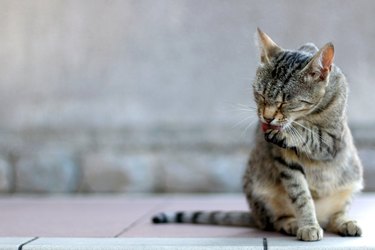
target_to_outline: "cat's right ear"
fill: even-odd
[[[258,43],[260,50],[260,59],[262,64],[267,63],[269,63],[272,58],[277,54],[282,51],[282,48],[281,48],[265,33],[258,28],[257,29],[258,39],[259,43]]]

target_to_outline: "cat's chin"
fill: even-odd
[[[266,131],[271,129],[273,130],[277,130],[280,131],[282,128],[282,126],[273,125],[266,123],[261,122],[263,123],[261,123],[261,128],[263,132],[267,132]]]

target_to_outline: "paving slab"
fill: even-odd
[[[155,198],[151,197],[146,199],[141,197],[105,196],[96,197],[88,196],[76,196],[72,197],[0,197],[0,237],[22,237],[26,236],[33,237],[37,236],[50,237],[113,237],[119,234],[155,206],[162,202],[162,198]]]
[[[155,196],[129,196],[125,195],[115,196],[35,197],[0,197],[0,249],[124,249],[271,249],[375,249],[375,240],[373,228],[375,221],[375,194],[362,194],[355,198],[350,213],[352,218],[358,220],[364,232],[363,236],[359,238],[342,237],[326,232],[323,241],[313,243],[297,241],[295,237],[290,237],[274,232],[266,232],[252,228],[183,224],[152,224],[150,219],[153,214],[162,211],[193,210],[247,210],[247,204],[241,193],[232,195],[177,195]],[[24,238],[9,238],[9,236],[19,236]]]
[[[267,238],[267,243],[268,249],[283,250],[289,249],[318,250],[316,249],[323,250],[357,250],[355,249],[362,250],[375,250],[375,239],[368,237],[335,237],[325,237],[323,240],[315,242],[305,242],[294,240],[284,237]]]
[[[51,250],[95,250],[104,249],[108,250],[119,249],[123,250],[154,249],[177,249],[175,250],[184,249],[209,249],[220,250],[224,249],[229,250],[233,249],[246,250],[263,250],[263,240],[252,238],[239,239],[221,238],[176,238],[172,239],[152,238],[104,238],[100,239],[86,238],[40,238],[23,247],[22,250],[42,250],[46,249]]]
[[[22,246],[34,240],[34,237],[0,237],[0,249],[3,250],[17,250]]]

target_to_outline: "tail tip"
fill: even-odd
[[[155,224],[161,223],[161,221],[159,217],[155,216],[152,217],[152,222]]]

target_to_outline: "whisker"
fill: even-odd
[[[300,144],[302,145],[300,146],[302,146],[304,142],[303,138],[304,139],[301,133],[294,127],[293,128],[293,129],[296,135],[298,136]]]
[[[233,125],[233,128],[235,128],[239,126],[248,120],[255,117],[252,116],[248,116],[244,118],[237,122],[237,123]]]
[[[304,128],[310,132],[312,133],[313,137],[317,136],[326,146],[329,146],[328,142],[318,134],[312,130],[303,125],[302,124],[295,121],[292,121],[292,123],[294,123]]]
[[[240,111],[246,111],[253,112],[253,110],[257,110],[257,108],[250,105],[240,104],[242,103],[236,103],[226,102],[222,109],[223,112],[232,114],[233,112]]]
[[[297,137],[298,135],[298,139],[302,146],[304,142],[303,139],[303,138],[299,131],[291,124],[291,127],[294,132],[296,135]],[[311,160],[310,156],[307,154],[305,154],[306,157],[310,160]]]
[[[251,109],[239,108],[241,109],[237,109],[237,111],[247,111],[254,112],[257,110],[253,109]]]
[[[255,107],[243,104],[237,103],[237,107],[249,109],[255,110],[258,108]]]
[[[300,141],[300,139],[296,133],[295,129],[293,129],[295,128],[291,126],[289,129],[290,133],[291,133],[291,137],[292,137],[294,144],[295,142],[297,146]]]
[[[241,128],[244,124],[244,129],[241,134],[244,135],[253,124],[259,120],[258,117],[258,108],[247,104],[235,103],[237,104],[232,104],[234,111],[239,112],[240,117],[240,120],[233,125],[232,128],[235,128],[241,126]]]
[[[242,133],[241,135],[243,136],[247,133],[248,129],[258,120],[254,120],[250,122]]]

